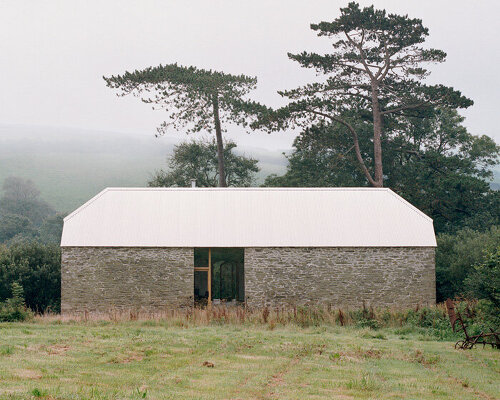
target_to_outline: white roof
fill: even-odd
[[[436,246],[432,219],[387,188],[107,188],[65,218],[61,246],[172,247],[355,247]]]

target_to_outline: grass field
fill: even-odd
[[[350,327],[324,326],[302,328],[295,326],[248,326],[231,324],[183,327],[176,323],[158,321],[98,322],[67,322],[38,319],[29,323],[0,323],[0,399],[321,399],[495,399],[500,397],[500,354],[497,350],[477,348],[471,351],[454,350],[452,342],[433,341],[425,333],[393,328],[374,330]]]

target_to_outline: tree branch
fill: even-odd
[[[348,128],[353,138],[354,146],[357,159],[365,176],[369,182],[372,186],[376,186],[374,180],[365,164],[360,150],[357,132],[356,131],[353,126],[346,121],[338,117],[315,110],[311,109],[307,109],[305,110],[314,114],[323,116],[343,125]]]
[[[385,70],[382,74],[382,72],[384,68],[381,68],[376,77],[379,81],[380,82],[384,80],[388,73],[390,69],[390,57],[389,52],[387,48],[386,42],[384,40],[385,58]]]
[[[374,79],[374,76],[368,65],[367,66],[366,61],[364,53],[362,46],[357,44],[354,40],[352,40],[347,32],[344,32],[346,36],[350,43],[358,49],[360,53],[360,60],[364,67],[365,67],[365,71],[367,72],[371,79]]]

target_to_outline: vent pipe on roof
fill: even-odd
[[[190,179],[191,184],[191,188],[195,188],[196,186],[196,179]]]

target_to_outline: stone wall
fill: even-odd
[[[435,273],[434,248],[246,248],[244,264],[245,284],[245,294],[248,305],[252,307],[285,305],[327,304],[344,307],[361,307],[364,300],[366,305],[376,306],[405,307],[435,303]],[[169,308],[189,306],[193,304],[194,272],[194,256],[192,248],[116,248],[94,247],[63,247],[62,252],[61,308],[63,313],[89,311],[106,312],[112,309],[154,311]]]
[[[116,248],[94,247],[63,247],[62,252],[61,279],[61,309],[63,313],[80,312],[86,310],[90,312],[106,312],[114,308],[119,310],[156,311],[167,308],[189,306],[193,304],[194,271],[194,257],[192,248]]]
[[[247,304],[252,307],[287,305],[324,304],[356,308],[361,307],[364,301],[367,306],[400,308],[435,303],[435,248],[404,248],[388,247],[386,248],[245,248],[245,289]]]

